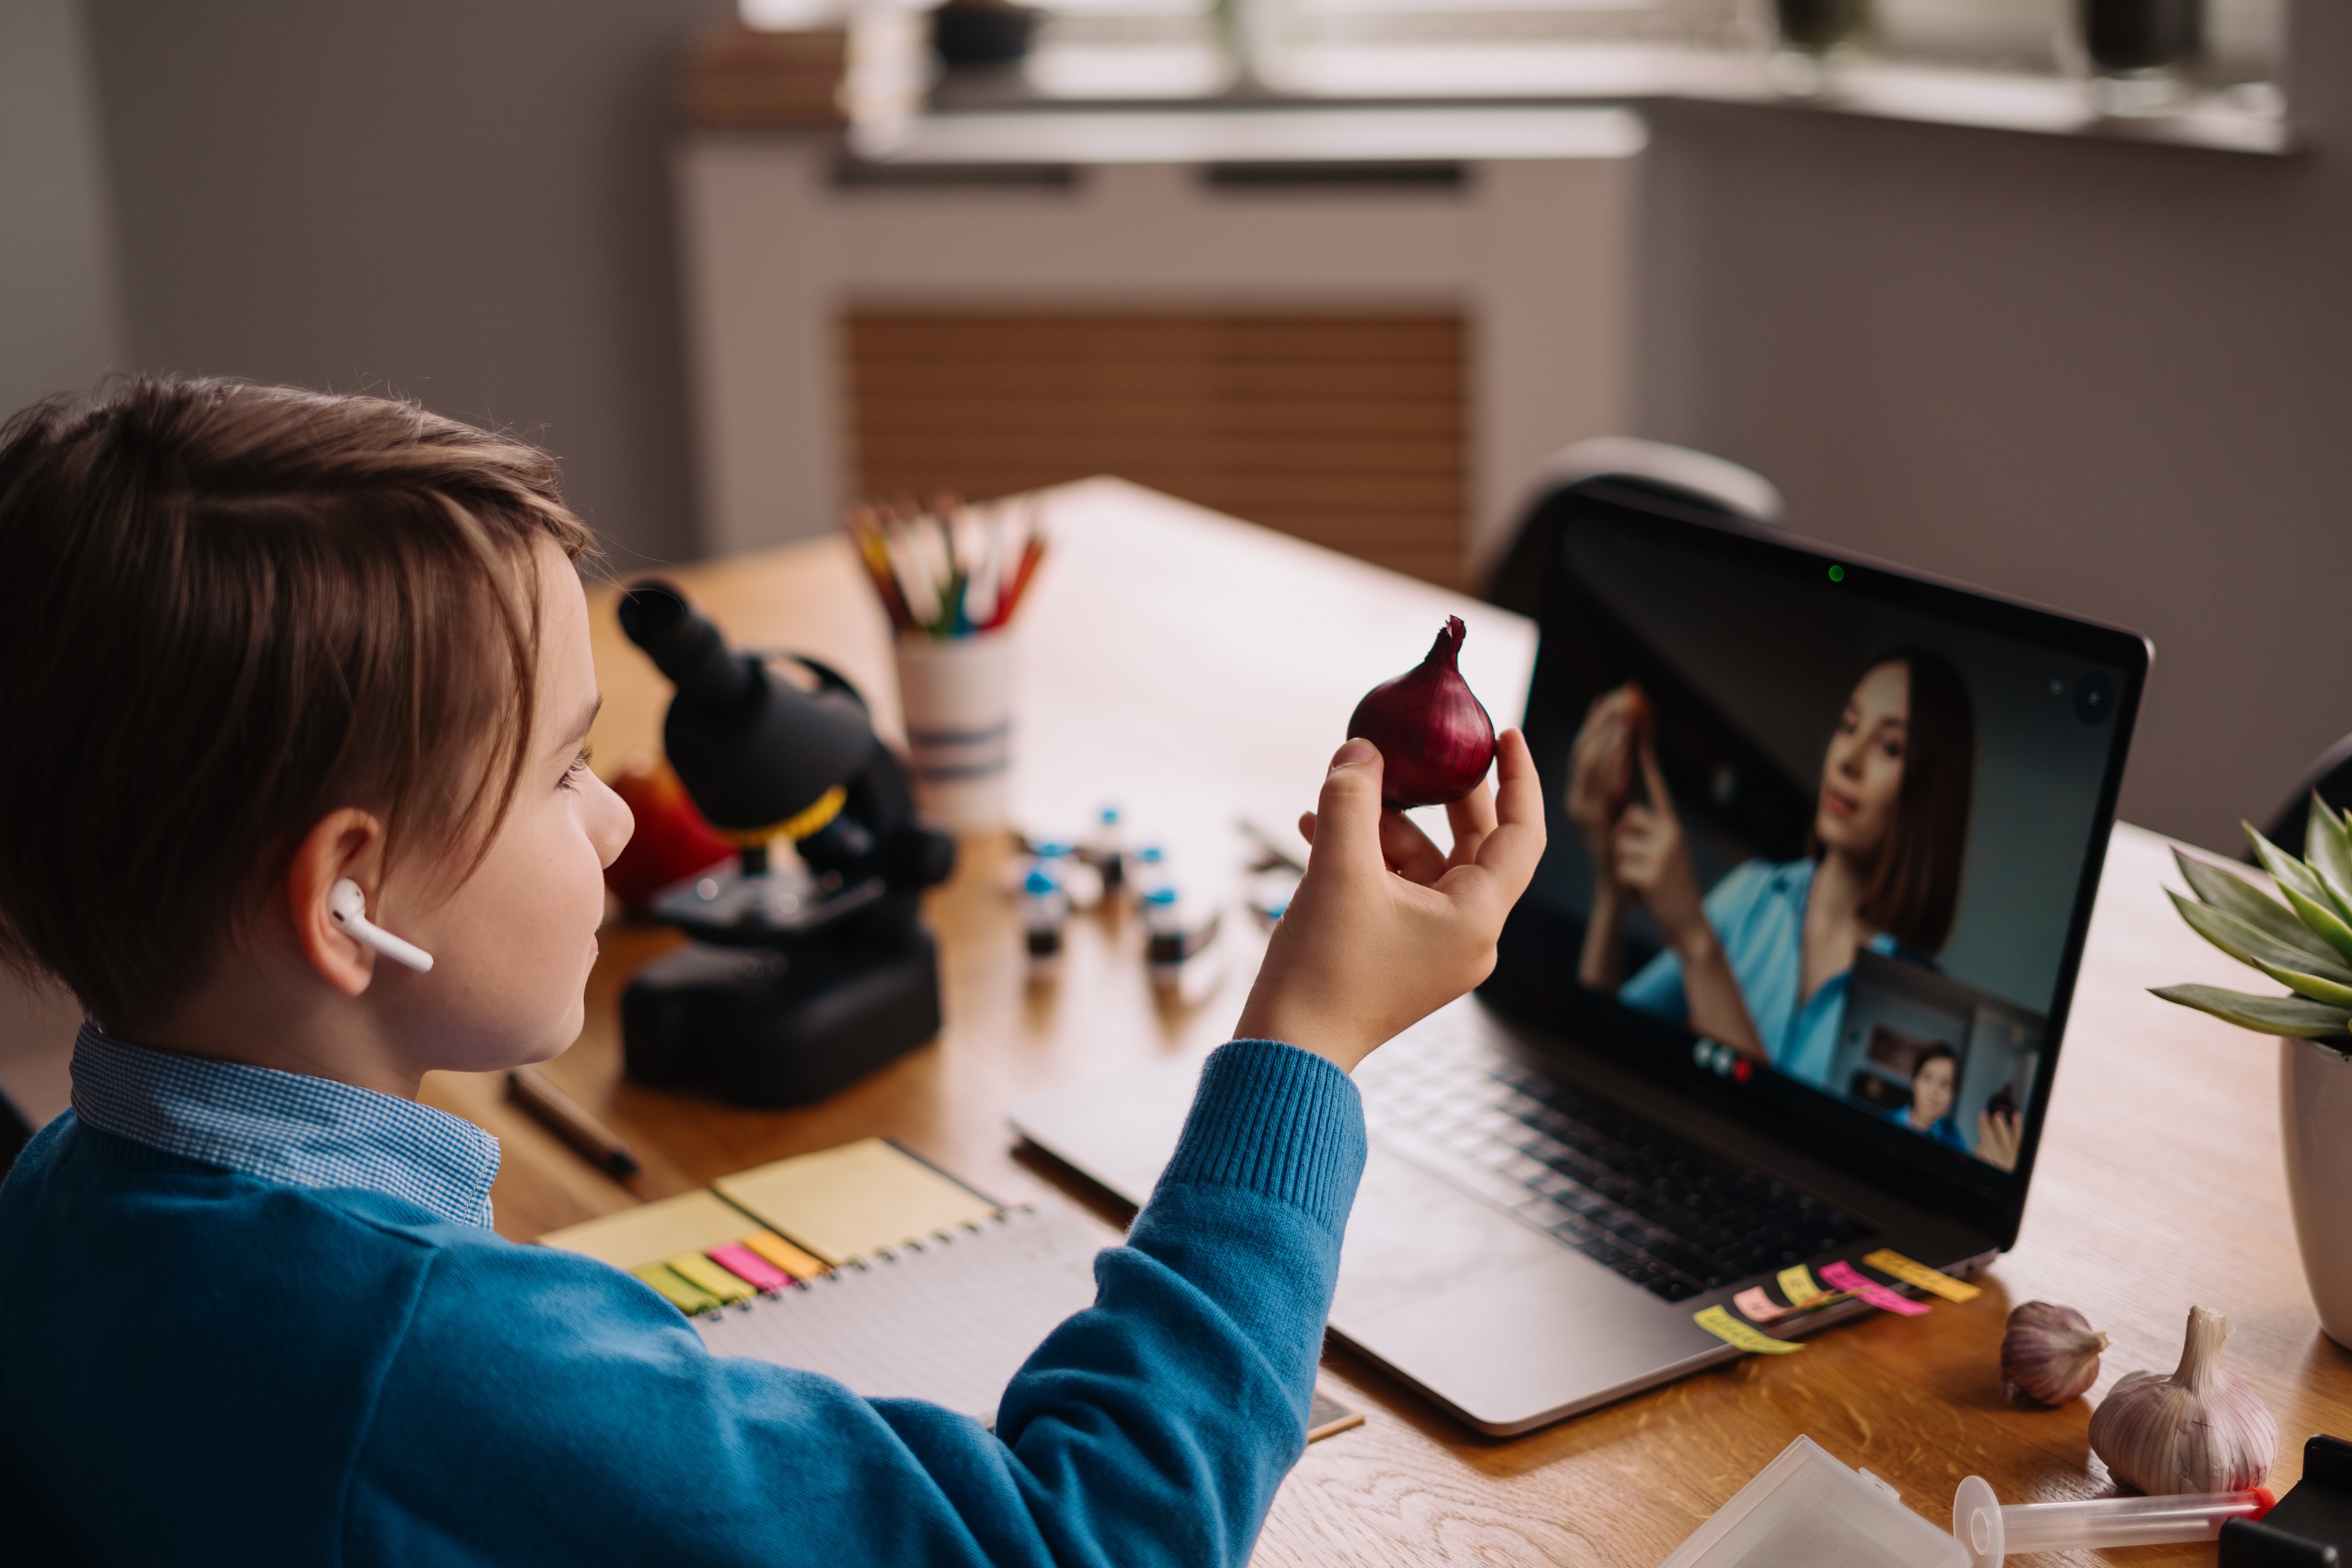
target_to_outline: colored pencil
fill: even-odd
[[[843,523],[887,615],[898,635],[947,640],[1001,630],[1016,616],[1047,548],[1035,500],[971,506],[943,492],[924,504],[909,499],[862,501],[846,510]]]

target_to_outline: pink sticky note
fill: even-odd
[[[1845,1261],[1840,1260],[1821,1267],[1817,1271],[1819,1278],[1835,1289],[1849,1290],[1861,1299],[1883,1310],[1906,1316],[1922,1316],[1931,1310],[1927,1303],[1914,1300],[1867,1279]]]
[[[709,1249],[707,1257],[761,1291],[780,1290],[792,1284],[792,1277],[740,1244],[732,1243]]]
[[[1774,1302],[1761,1287],[1752,1287],[1736,1294],[1733,1304],[1753,1323],[1767,1324],[1791,1313],[1795,1310]]]

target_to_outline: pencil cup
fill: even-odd
[[[1013,685],[1013,642],[1008,633],[998,631],[950,638],[902,636],[896,642],[897,668],[918,805],[956,832],[966,834],[997,831],[1009,826]]]

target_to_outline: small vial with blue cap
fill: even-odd
[[[1065,944],[1065,929],[1070,910],[1070,900],[1051,862],[1041,858],[1033,861],[1024,879],[1022,890],[1022,916],[1028,974],[1034,980],[1048,978],[1058,972]]]
[[[1145,844],[1126,858],[1126,879],[1140,907],[1154,890],[1173,886],[1167,851],[1159,844]]]
[[[1215,910],[1202,913],[1190,907],[1173,883],[1165,881],[1140,895],[1138,905],[1145,936],[1145,955],[1153,986],[1162,994],[1195,1001],[1214,986],[1216,965],[1203,955],[1211,952],[1222,921]]]
[[[1097,871],[1082,858],[1074,845],[1066,840],[1051,839],[1036,843],[1032,850],[1033,865],[1041,866],[1058,881],[1072,911],[1092,909],[1102,900],[1102,882]]]
[[[1125,871],[1124,826],[1120,809],[1113,804],[1101,806],[1094,827],[1079,848],[1079,858],[1098,872],[1107,899],[1121,889]]]

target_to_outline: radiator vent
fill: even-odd
[[[1466,495],[1465,326],[1459,311],[1136,311],[915,309],[853,306],[841,320],[854,487],[860,495],[922,495],[941,488],[981,498],[1102,473],[1117,475],[1447,586],[1460,583]]]

